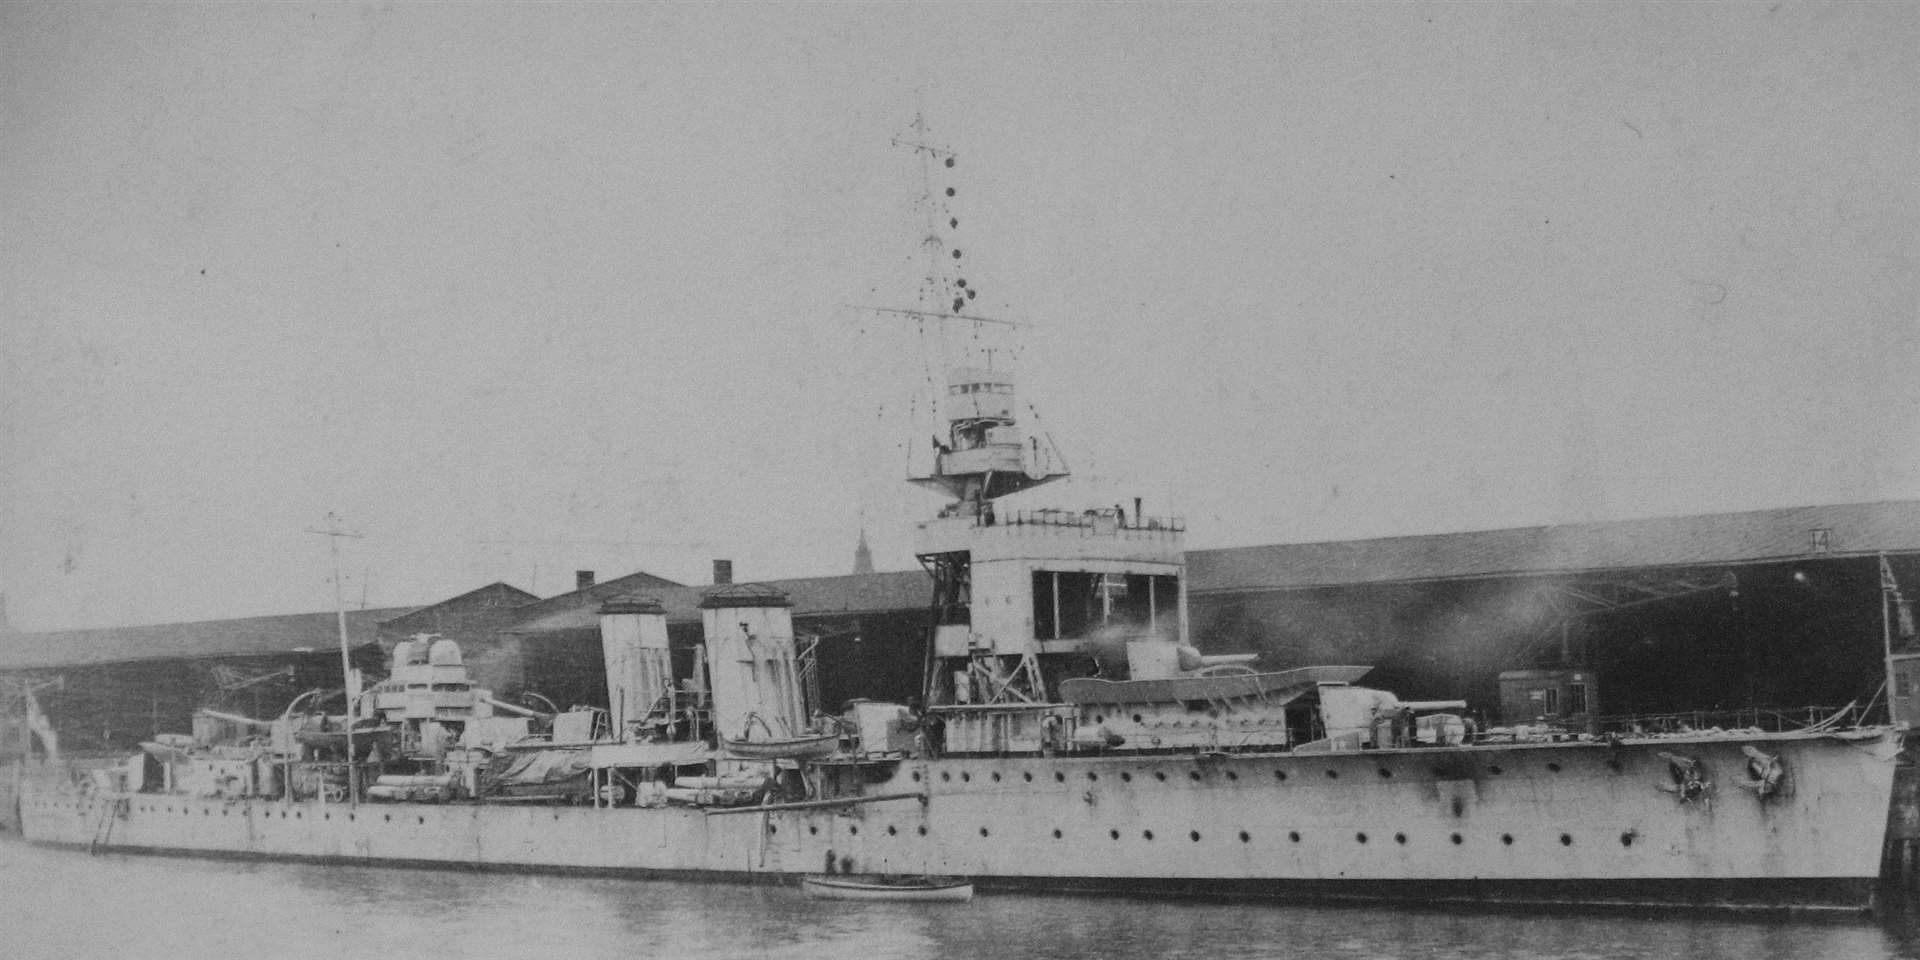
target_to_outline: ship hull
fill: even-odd
[[[114,851],[471,869],[737,880],[775,880],[825,872],[830,858],[837,872],[967,876],[981,888],[1284,900],[1400,900],[1538,905],[1862,910],[1873,904],[1898,743],[1891,733],[1677,739],[1616,745],[1574,743],[1319,754],[1141,755],[1085,758],[989,757],[903,761],[868,785],[868,795],[921,794],[837,807],[721,812],[690,807],[608,808],[477,803],[329,805],[261,799],[194,799],[167,795],[81,796],[29,781],[21,802],[22,834],[30,841]],[[1748,745],[1780,758],[1788,772],[1771,797],[1742,786]],[[1686,801],[1674,789],[1670,757],[1694,760],[1713,785]]]
[[[1178,879],[1155,877],[1013,877],[985,877],[973,881],[976,891],[1202,901],[1322,904],[1391,904],[1528,909],[1620,911],[1705,910],[1760,913],[1853,914],[1873,912],[1883,884],[1874,878],[1789,877],[1724,880],[1579,880],[1575,881],[1449,880],[1400,880]],[[789,885],[797,874],[741,870],[671,869],[648,867],[594,867],[553,863],[519,863],[265,853],[195,848],[115,846],[95,850],[95,854],[399,869],[445,870],[478,873],[741,884]],[[44,846],[86,851],[84,843],[29,841]]]

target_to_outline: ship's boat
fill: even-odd
[[[1092,677],[1069,679],[1060,684],[1060,695],[1065,702],[1077,704],[1114,704],[1228,700],[1253,697],[1264,697],[1290,701],[1324,683],[1348,683],[1359,680],[1372,669],[1364,666],[1312,666],[1271,672],[1210,673],[1192,676],[1118,681]]]
[[[812,875],[802,878],[801,887],[808,898],[828,900],[876,900],[934,902],[967,902],[973,897],[973,884],[966,879],[919,876],[915,877]]]
[[[372,726],[356,726],[351,737],[356,759],[361,761],[393,755],[399,746],[396,732],[386,727]],[[344,756],[350,740],[347,731],[340,729],[300,729],[293,734],[295,741],[311,750]]]
[[[839,749],[839,735],[834,733],[796,737],[755,740],[738,740],[722,738],[723,751],[730,757],[747,760],[789,760],[822,758],[833,754]]]

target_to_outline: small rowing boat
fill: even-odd
[[[722,738],[722,746],[729,756],[740,759],[759,760],[792,759],[812,759],[831,755],[839,749],[839,737],[836,732],[798,737],[753,741]]]
[[[865,900],[895,900],[945,902],[964,902],[971,899],[973,891],[971,882],[963,878],[919,876],[854,875],[809,875],[801,879],[803,893],[814,899]]]

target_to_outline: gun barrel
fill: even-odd
[[[1431,700],[1429,701],[1398,701],[1398,707],[1406,709],[1417,711],[1465,710],[1467,706],[1466,700]]]

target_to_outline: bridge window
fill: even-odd
[[[919,558],[934,578],[934,616],[937,625],[958,625],[970,623],[971,587],[970,554],[966,550],[928,555]]]
[[[1107,624],[1131,624],[1143,632],[1173,624],[1177,618],[1179,587],[1177,576],[1138,574],[1106,574],[1077,571],[1038,571],[1033,572],[1032,587],[1035,637],[1041,640],[1078,638]]]

